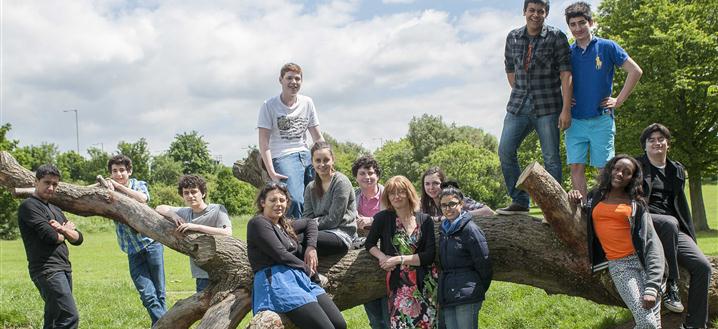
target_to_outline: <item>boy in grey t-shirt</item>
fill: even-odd
[[[160,205],[156,207],[156,211],[164,216],[174,220],[177,225],[177,231],[184,233],[194,232],[199,233],[232,236],[232,225],[226,210],[224,206],[216,204],[206,204],[204,200],[206,196],[206,183],[204,179],[197,175],[185,175],[180,178],[178,185],[178,192],[184,200],[187,207],[173,207],[166,205]],[[190,265],[192,277],[196,279],[196,288],[197,292],[204,290],[209,283],[209,278],[208,273],[197,266],[194,260],[190,257]]]
[[[265,101],[259,110],[257,127],[258,131],[258,146],[264,165],[271,180],[285,182],[291,198],[291,205],[288,212],[289,217],[297,219],[302,218],[304,199],[304,188],[313,177],[311,158],[308,148],[306,134],[308,130],[315,143],[324,140],[319,127],[319,121],[313,101],[310,97],[299,94],[302,82],[302,71],[300,66],[291,62],[281,67],[279,81],[282,87],[282,93]]]

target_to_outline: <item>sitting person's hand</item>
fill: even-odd
[[[305,264],[309,267],[311,276],[312,275],[317,272],[316,271],[318,263],[318,259],[316,250],[314,247],[308,246],[305,252],[304,259]]]
[[[582,202],[583,197],[580,191],[578,190],[572,190],[568,192],[568,200],[574,204],[580,205]]]

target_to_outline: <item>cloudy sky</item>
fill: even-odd
[[[257,144],[256,124],[258,109],[264,100],[279,93],[278,70],[285,62],[296,62],[304,68],[303,93],[314,98],[322,128],[341,141],[353,141],[373,151],[384,140],[397,139],[406,134],[408,120],[424,113],[442,116],[447,121],[481,128],[496,136],[500,134],[509,89],[503,69],[503,48],[507,32],[526,23],[522,15],[522,1],[455,0],[437,1],[408,0],[324,1],[148,0],[0,1],[2,19],[0,47],[0,124],[12,123],[10,138],[19,140],[24,145],[53,142],[63,151],[75,149],[75,118],[70,109],[78,109],[80,146],[83,155],[88,147],[103,147],[107,151],[114,151],[118,142],[147,138],[153,155],[166,150],[176,134],[196,130],[205,137],[212,153],[227,164],[244,157],[248,146]],[[568,32],[562,13],[569,1],[554,1],[547,22]]]

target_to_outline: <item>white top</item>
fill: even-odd
[[[257,127],[271,130],[269,141],[269,149],[271,150],[272,158],[277,158],[289,154],[308,150],[306,139],[306,133],[308,128],[318,126],[319,122],[313,101],[310,97],[302,95],[297,95],[297,100],[292,107],[288,107],[281,101],[280,96],[276,96],[269,99],[264,102],[259,111]]]

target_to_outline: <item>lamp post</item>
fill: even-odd
[[[80,154],[79,137],[79,132],[78,115],[78,111],[77,109],[73,109],[71,110],[63,110],[63,112],[73,112],[75,113],[76,129],[76,139],[77,151],[78,155]]]

